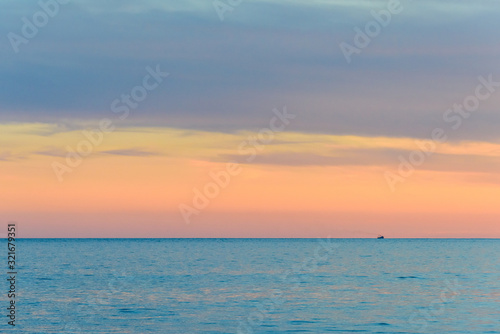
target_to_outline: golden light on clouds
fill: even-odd
[[[356,212],[388,215],[407,212],[482,214],[499,214],[497,200],[500,194],[498,169],[474,170],[474,160],[498,162],[500,145],[486,142],[442,143],[436,148],[436,160],[432,157],[392,193],[383,177],[385,170],[397,168],[399,154],[415,149],[415,138],[360,137],[297,133],[278,133],[272,142],[257,148],[255,159],[249,163],[246,155],[239,149],[241,143],[258,134],[250,132],[224,133],[152,127],[132,128],[119,128],[103,136],[101,144],[93,147],[92,153],[82,159],[82,163],[64,175],[64,180],[59,183],[51,165],[55,161],[65,164],[68,146],[76,150],[78,143],[85,139],[81,129],[68,131],[55,124],[1,124],[0,144],[3,148],[0,161],[1,213],[20,212],[28,208],[32,212],[115,212],[126,211],[172,215],[181,203],[190,205],[196,188],[203,193],[203,187],[212,180],[209,174],[224,171],[228,159],[238,162],[242,172],[231,178],[230,183],[197,215],[193,215],[193,221],[204,221],[203,217],[223,212],[277,212],[322,214],[329,213]],[[468,165],[456,166],[449,162],[462,155],[472,162]],[[251,146],[246,146],[246,154]],[[364,226],[361,220],[357,225]]]

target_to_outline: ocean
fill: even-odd
[[[15,326],[9,325],[9,289],[6,240],[1,241],[4,252],[4,277],[0,301],[3,311],[1,332],[38,333],[343,333],[500,333],[500,239],[326,239],[21,239],[16,241]]]

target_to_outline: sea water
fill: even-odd
[[[7,241],[1,241],[5,261],[0,300],[2,312],[1,332],[42,333],[500,333],[500,240],[469,239],[148,239],[24,239],[16,241],[16,313],[15,328],[8,324]]]

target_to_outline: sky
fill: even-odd
[[[500,1],[462,1],[254,0],[124,1],[78,0],[0,1],[0,203],[0,222],[17,221],[19,237],[373,237],[379,234],[396,238],[439,237],[500,238],[500,112]]]

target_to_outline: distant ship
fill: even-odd
[[[384,236],[382,235],[380,235],[376,238],[379,239],[384,239]]]

